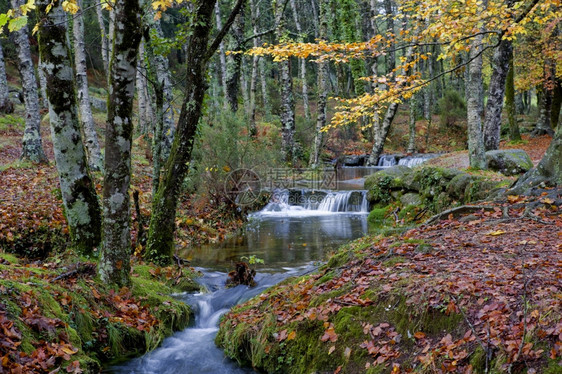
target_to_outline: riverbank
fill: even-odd
[[[479,203],[482,207],[469,214],[444,216],[442,221],[412,229],[397,237],[368,236],[343,247],[315,274],[288,280],[244,304],[236,307],[224,317],[216,341],[228,355],[241,363],[267,372],[300,373],[325,372],[358,373],[408,372],[521,373],[559,373],[562,356],[562,319],[561,310],[562,238],[559,231],[562,224],[560,191],[546,190],[535,196],[514,196],[495,202]]]

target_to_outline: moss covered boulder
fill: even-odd
[[[490,170],[498,171],[507,176],[515,175],[525,173],[533,167],[532,161],[528,154],[524,151],[519,149],[508,149],[506,150],[495,150],[486,152],[486,159],[487,165]]]
[[[392,192],[394,190],[401,190],[405,187],[404,180],[412,171],[412,169],[406,166],[401,165],[397,165],[392,167],[385,169],[367,177],[364,184],[364,188],[368,191],[367,198],[371,204],[387,204],[393,199]]]

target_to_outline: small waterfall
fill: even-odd
[[[330,213],[340,212],[357,213],[368,213],[368,202],[366,198],[366,191],[362,190],[358,191],[330,191],[299,189],[279,189],[274,191],[269,202],[264,209],[256,214],[294,213],[298,215],[307,214]]]
[[[402,165],[410,167],[413,167],[421,164],[429,160],[438,156],[437,154],[421,154],[417,155],[409,156],[404,157],[399,160],[398,165]]]
[[[397,164],[396,157],[395,155],[381,155],[379,158],[377,166],[382,167],[389,167],[393,166]]]

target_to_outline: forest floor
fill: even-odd
[[[341,248],[317,273],[290,280],[231,310],[222,321],[217,341],[227,354],[240,362],[269,372],[400,373],[413,372],[430,373],[562,373],[562,190],[542,190],[531,196],[509,196],[495,202],[479,203],[487,209],[459,217],[451,215],[431,225],[423,225],[396,236],[367,236]]]
[[[50,164],[34,164],[20,160],[22,139],[24,127],[23,106],[18,104],[14,114],[0,116],[0,372],[23,373],[48,373],[61,367],[68,372],[99,372],[100,365],[138,355],[158,346],[165,337],[186,327],[192,318],[191,310],[186,304],[171,297],[172,293],[199,289],[193,280],[198,274],[186,264],[161,268],[144,263],[138,237],[139,219],[132,205],[132,233],[133,245],[136,250],[132,258],[131,287],[113,290],[101,282],[96,275],[96,257],[84,258],[66,250],[69,246],[68,228],[64,216],[48,123],[44,118],[42,125],[43,146]],[[219,241],[242,226],[242,220],[226,211],[218,211],[203,204],[195,204],[186,197],[181,202],[177,222],[179,228],[176,239],[179,246],[195,245],[200,242]],[[140,209],[145,232],[147,228],[151,196],[151,169],[144,152],[143,139],[136,139],[133,158],[132,188],[140,192]],[[97,192],[101,195],[102,173],[93,173]],[[103,134],[102,121],[98,121],[100,133]],[[104,115],[96,113],[98,120]]]

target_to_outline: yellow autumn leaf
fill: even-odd
[[[487,233],[487,235],[494,236],[498,236],[506,233],[505,231],[501,230],[496,230],[498,231],[494,231]]]
[[[287,340],[294,340],[296,337],[296,333],[294,330],[290,332],[287,337]]]
[[[74,14],[80,9],[76,3],[75,0],[65,0],[64,2],[63,0],[62,6],[63,10],[69,13]]]

